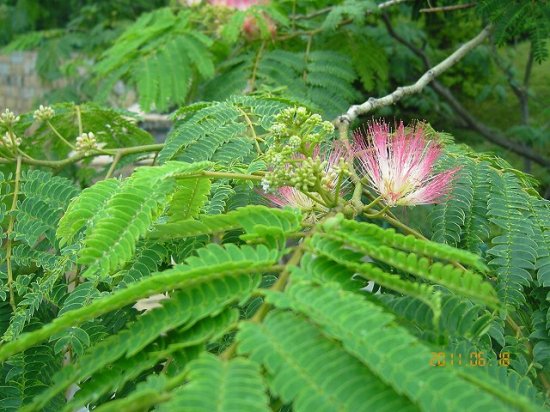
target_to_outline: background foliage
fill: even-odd
[[[70,2],[58,8],[55,2],[1,2],[1,39],[7,51],[38,48],[41,54],[37,69],[45,79],[68,78],[69,85],[48,98],[56,114],[44,122],[25,112],[14,126],[0,126],[22,138],[19,154],[1,147],[0,212],[3,245],[0,269],[0,410],[150,410],[328,410],[540,410],[548,406],[550,382],[550,211],[548,201],[548,131],[547,44],[550,9],[549,1],[391,1],[281,1],[239,10],[182,2]],[[270,208],[258,185],[267,167],[263,155],[271,142],[274,117],[287,107],[303,106],[331,121],[354,105],[413,82],[488,24],[492,24],[492,36],[422,92],[380,109],[375,115],[405,120],[427,118],[446,148],[440,167],[462,166],[450,197],[438,205],[396,209],[378,219],[339,208],[313,220],[305,210]],[[121,83],[136,95],[142,110],[170,113],[174,125],[161,144],[139,125],[137,116],[116,106],[112,88]],[[103,146],[84,155],[71,147],[83,132],[93,132]]]

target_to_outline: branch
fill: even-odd
[[[314,11],[308,14],[298,14],[290,16],[291,19],[298,20],[311,19],[316,17],[330,12],[333,8],[332,6],[328,7]],[[406,2],[412,0],[388,0],[378,5],[378,9],[383,9],[395,5]]]
[[[519,84],[519,83],[515,76],[513,68],[514,66],[512,62],[505,62],[500,56],[494,42],[492,45],[493,57],[497,67],[503,72],[506,77],[509,86],[518,99],[521,114],[522,124],[528,125],[529,121],[528,93],[526,84],[528,84],[532,65],[532,53],[530,53],[529,58],[526,65],[524,81],[523,85]]]
[[[471,129],[476,131],[492,143],[507,149],[525,158],[533,161],[543,166],[550,167],[550,159],[539,154],[528,146],[511,140],[499,132],[490,128],[475,118],[454,96],[451,91],[440,83],[436,81],[431,85],[437,93],[446,100],[449,104]]]
[[[431,86],[436,92],[448,102],[455,111],[470,128],[476,131],[489,141],[497,145],[507,149],[525,158],[547,167],[550,165],[550,159],[540,155],[535,151],[529,147],[511,140],[501,133],[490,128],[473,116],[454,96],[450,90],[436,80],[435,79]],[[383,21],[390,35],[414,53],[423,61],[426,68],[432,67],[430,61],[426,53],[421,49],[403,38],[395,32],[387,16],[383,16]],[[530,71],[529,64],[525,71]]]
[[[100,152],[94,152],[86,155],[82,154],[77,155],[61,160],[43,160],[22,158],[21,161],[24,164],[47,167],[58,169],[77,162],[86,158],[107,154],[123,156],[125,155],[132,154],[150,152],[159,152],[164,146],[164,144],[160,144],[155,144],[114,149],[104,149]],[[14,160],[0,157],[0,164],[13,164]]]
[[[473,2],[475,3],[462,4],[446,6],[437,7],[433,7],[420,9],[420,12],[423,13],[442,12],[460,10],[470,8],[476,6],[477,3]]]
[[[491,28],[487,26],[474,38],[461,46],[453,53],[437,65],[430,69],[419,78],[415,84],[402,87],[398,87],[395,91],[388,95],[380,98],[371,98],[363,104],[353,106],[336,120],[337,125],[348,125],[359,116],[368,113],[377,108],[387,106],[395,103],[400,100],[405,96],[415,94],[420,92],[439,75],[456,64],[470,51],[485,40],[488,36]]]
[[[15,314],[16,309],[13,282],[13,275],[11,262],[12,254],[12,233],[14,228],[15,216],[15,211],[17,210],[17,206],[21,174],[21,169],[22,157],[17,155],[16,165],[14,193],[13,194],[12,203],[9,214],[9,221],[6,233],[6,260],[7,282],[9,293],[9,298],[10,306]]]

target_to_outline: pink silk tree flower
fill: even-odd
[[[383,122],[374,122],[369,125],[366,138],[361,132],[356,132],[353,147],[354,156],[358,159],[362,170],[367,176],[369,181],[388,206],[394,206],[401,205],[406,206],[437,203],[442,197],[449,193],[454,175],[461,169],[459,167],[435,174],[434,169],[435,164],[441,155],[441,148],[435,141],[427,139],[422,128],[418,127],[406,133],[402,121],[393,135],[387,124]]]
[[[264,194],[265,198],[274,206],[281,208],[287,206],[296,207],[303,210],[313,210],[316,204],[313,200],[297,189],[293,187],[288,186],[284,186],[279,188],[274,193]]]

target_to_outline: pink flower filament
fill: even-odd
[[[409,132],[405,132],[405,128],[401,122],[393,136],[387,124],[382,123],[370,123],[366,138],[359,131],[355,135],[353,149],[354,155],[359,161],[362,170],[366,175],[373,188],[378,192],[389,206],[404,205],[415,205],[436,203],[450,191],[452,180],[460,167],[448,170],[438,174],[434,174],[434,167],[441,154],[441,147],[433,141],[427,139],[421,127],[416,128]]]

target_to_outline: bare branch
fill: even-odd
[[[446,100],[469,128],[476,131],[490,142],[507,149],[525,158],[544,166],[550,166],[550,159],[540,155],[529,146],[512,141],[500,132],[490,128],[473,116],[454,96],[451,91],[436,80],[435,79],[431,86],[438,94]],[[390,35],[408,48],[420,58],[421,58],[427,68],[431,67],[430,61],[426,53],[421,49],[400,36],[395,32],[387,16],[383,16],[383,20]],[[529,64],[526,70],[530,71]]]
[[[297,14],[289,17],[295,20],[301,20],[314,18],[321,15],[328,13],[333,9],[333,6],[320,9],[308,14]],[[378,5],[378,9],[383,9],[395,5],[406,2],[410,1],[412,0],[388,0]]]
[[[506,62],[500,55],[494,43],[492,44],[493,58],[497,67],[503,72],[506,77],[508,84],[517,98],[519,103],[522,123],[523,124],[528,126],[529,120],[528,91],[525,85],[526,81],[528,84],[532,63],[532,57],[531,54],[527,62],[525,73],[524,83],[522,86],[516,77],[514,71],[514,64],[511,62]]]
[[[443,12],[461,10],[470,8],[476,6],[477,3],[473,2],[475,3],[462,4],[446,6],[437,7],[433,7],[420,9],[420,13],[424,13]]]
[[[550,159],[539,154],[534,150],[528,146],[511,140],[499,132],[490,128],[475,118],[454,96],[450,90],[437,81],[434,81],[432,85],[433,89],[449,103],[454,110],[471,129],[476,131],[489,141],[497,145],[505,148],[525,158],[533,161],[543,166],[550,167]]]
[[[456,64],[470,51],[485,40],[489,35],[491,27],[487,26],[474,38],[461,46],[453,53],[444,60],[426,72],[414,84],[397,88],[395,91],[388,95],[380,98],[371,98],[363,104],[351,106],[347,112],[339,117],[336,121],[337,125],[344,124],[348,125],[360,115],[363,115],[377,108],[387,106],[395,103],[400,100],[405,96],[419,93],[431,82],[438,76],[445,71]]]

